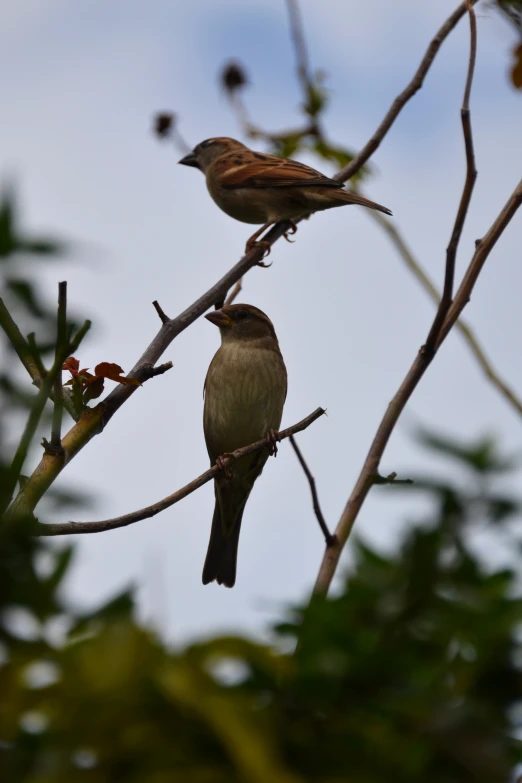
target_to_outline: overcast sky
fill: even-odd
[[[0,64],[1,70],[0,179],[16,179],[26,230],[49,232],[70,240],[75,248],[69,259],[46,269],[45,285],[54,300],[57,280],[68,279],[70,308],[94,320],[94,328],[78,353],[82,367],[113,360],[128,371],[160,326],[151,302],[157,298],[169,316],[179,313],[236,262],[252,229],[222,214],[209,198],[200,172],[175,165],[180,154],[151,135],[151,120],[156,110],[174,110],[190,145],[215,135],[238,136],[239,131],[216,79],[220,68],[231,56],[244,63],[252,81],[245,97],[254,119],[272,130],[296,125],[300,100],[284,0],[89,0],[4,0],[0,6]],[[277,243],[270,269],[249,272],[241,298],[262,308],[273,319],[290,376],[283,425],[293,424],[321,404],[329,413],[298,438],[317,480],[325,517],[335,527],[382,415],[427,334],[434,307],[365,211],[355,207],[322,214],[300,226],[295,244]],[[214,505],[211,483],[158,517],[115,532],[79,537],[77,565],[68,586],[71,599],[89,607],[130,583],[139,585],[140,613],[178,643],[217,631],[262,632],[293,601],[303,599],[312,588],[324,547],[311,507],[307,485],[289,444],[282,444],[277,460],[270,460],[251,497],[244,516],[236,588],[202,587],[201,576]],[[165,355],[176,367],[141,388],[65,471],[59,485],[73,485],[95,495],[96,503],[81,519],[105,518],[128,512],[166,496],[208,467],[202,429],[202,389],[207,367],[219,343],[218,330],[202,318],[178,338]],[[447,245],[465,173],[459,111],[468,57],[469,30],[465,19],[444,45],[422,91],[408,105],[374,157],[375,176],[367,185],[367,195],[393,209],[395,222],[426,269],[440,284]],[[312,65],[326,71],[332,100],[325,120],[330,138],[357,149],[369,138],[393,99],[411,77],[431,37],[457,1],[300,0]],[[499,16],[478,6],[479,51],[472,107],[479,178],[459,254],[457,275],[462,275],[477,238],[483,235],[522,175],[520,140],[522,95],[509,85],[507,74],[513,32]],[[413,445],[410,432],[417,423],[467,439],[494,433],[506,451],[520,451],[522,422],[482,375],[460,336],[451,335],[412,400],[384,455],[382,473],[441,469]],[[465,314],[498,370],[522,396],[520,291],[522,216],[517,215],[490,257]],[[421,506],[415,500],[377,488],[357,520],[357,533],[388,547]],[[51,521],[71,518],[64,512]]]

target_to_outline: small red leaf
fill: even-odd
[[[86,387],[84,394],[84,401],[87,402],[92,399],[98,398],[102,394],[104,390],[104,378],[100,376],[101,377],[94,377],[88,380],[85,385]]]
[[[95,367],[94,369],[96,376],[104,377],[122,384],[141,385],[137,379],[133,378],[127,378],[122,376],[123,370],[120,366],[114,363],[102,362]]]
[[[70,372],[74,376],[78,374],[79,366],[79,360],[73,357],[69,357],[65,362],[62,367],[62,369]]]

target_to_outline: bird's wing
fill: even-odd
[[[316,186],[339,189],[343,187],[342,183],[332,179],[309,167],[297,161],[279,158],[275,156],[253,153],[257,160],[236,165],[229,161],[226,167],[220,174],[220,183],[222,187],[228,189],[251,188]]]

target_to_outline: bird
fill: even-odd
[[[217,474],[214,480],[215,502],[210,539],[202,576],[203,585],[213,581],[230,588],[235,585],[238,544],[241,524],[246,503],[254,485],[271,453],[277,453],[277,438],[287,392],[287,372],[273,324],[266,314],[255,306],[247,304],[233,304],[211,312],[204,316],[221,330],[221,345],[212,360],[205,379],[203,420],[205,441],[211,464],[221,465],[222,459],[235,450],[267,437],[267,446],[230,463]]]
[[[180,160],[180,164],[200,169],[205,174],[208,191],[215,202],[225,213],[239,221],[251,224],[264,224],[248,239],[246,247],[247,252],[257,244],[265,245],[268,253],[271,249],[267,242],[257,240],[271,225],[282,220],[289,221],[291,226],[285,237],[297,230],[294,220],[308,216],[314,212],[355,203],[391,215],[390,209],[344,188],[343,183],[329,177],[300,162],[254,151],[235,139],[224,137],[205,139]]]

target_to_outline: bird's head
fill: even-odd
[[[256,307],[248,304],[234,304],[209,313],[205,316],[209,321],[219,327],[223,343],[232,340],[258,340],[266,338],[277,340],[273,324],[266,314]]]
[[[228,137],[217,137],[204,140],[196,146],[193,151],[178,161],[181,164],[197,168],[205,173],[210,165],[217,159],[223,155],[235,152],[242,152],[247,148],[240,142]]]

